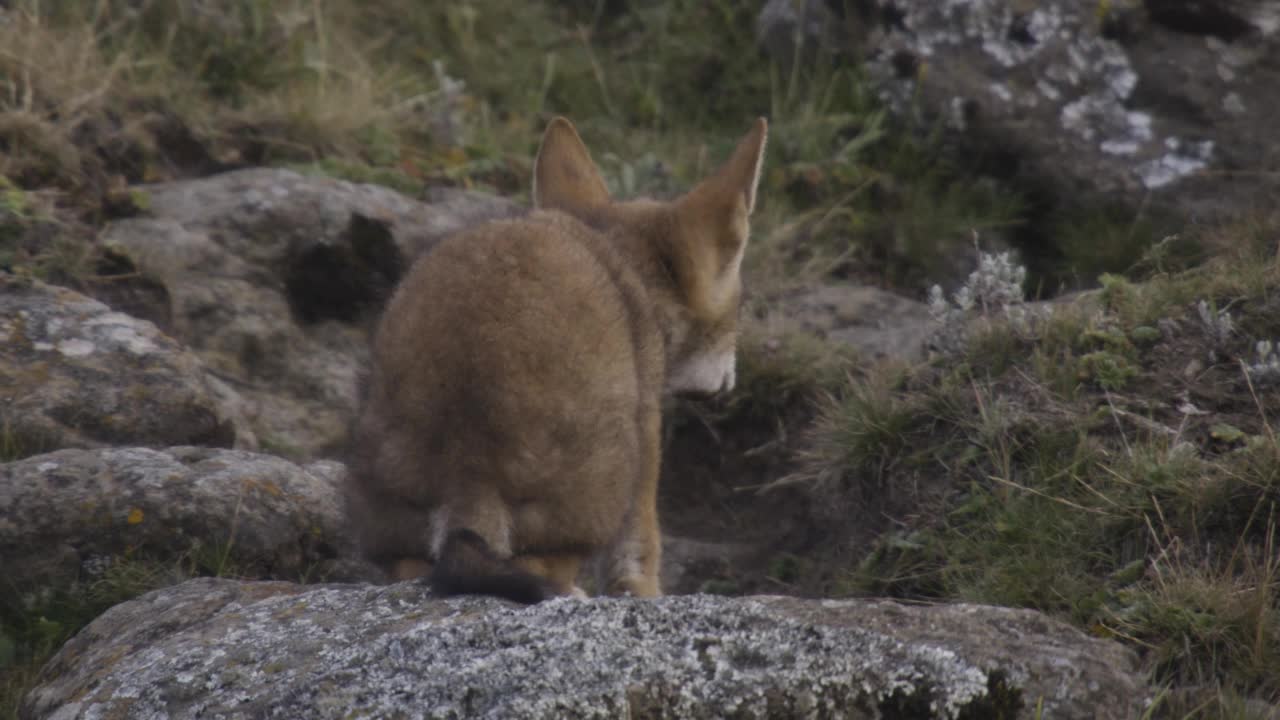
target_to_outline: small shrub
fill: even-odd
[[[1016,336],[1030,337],[1047,314],[1031,310],[1024,301],[1023,286],[1026,276],[1026,267],[1014,263],[1007,252],[996,254],[981,252],[978,268],[971,273],[964,285],[947,301],[940,285],[930,287],[929,300],[930,313],[940,325],[930,344],[947,355],[958,355],[966,349],[974,333],[973,320],[981,321],[983,329],[990,329],[996,321],[1003,321]]]
[[[1158,328],[1146,325],[1142,325],[1132,329],[1129,333],[1129,339],[1136,345],[1144,347],[1150,347],[1159,342],[1162,337],[1162,333]]]
[[[1225,348],[1231,340],[1235,332],[1235,324],[1230,312],[1226,308],[1218,309],[1213,304],[1201,299],[1196,305],[1197,314],[1207,335],[1214,344],[1215,349]]]
[[[1138,374],[1138,370],[1134,367],[1122,356],[1115,353],[1103,350],[1086,354],[1080,358],[1079,371],[1081,380],[1089,380],[1095,383],[1104,390],[1116,391],[1125,388]]]
[[[1271,385],[1280,380],[1280,354],[1276,353],[1276,345],[1270,340],[1260,340],[1255,344],[1256,361],[1245,366],[1251,380],[1258,385]]]

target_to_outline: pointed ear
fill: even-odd
[[[698,236],[713,237],[726,258],[740,257],[749,232],[748,219],[756,203],[757,190],[762,168],[767,136],[767,121],[758,117],[752,128],[740,142],[727,162],[713,174],[677,201],[677,212],[682,225]]]
[[[610,198],[606,185],[590,155],[571,122],[563,117],[556,117],[549,124],[544,134],[534,167],[533,199],[535,207],[565,210],[569,212],[584,211],[609,203]]]
[[[745,208],[749,216],[755,208],[757,190],[762,170],[767,139],[767,121],[762,117],[757,119],[751,130],[740,142],[727,164],[719,173],[732,187],[740,187],[744,195]]]
[[[742,205],[748,215],[753,212],[756,201],[757,189],[762,170],[767,139],[767,121],[763,117],[757,119],[748,133],[740,141],[730,158],[705,184],[712,186],[723,196],[741,199]]]
[[[676,230],[673,234],[671,251],[676,273],[690,301],[703,308],[723,308],[736,298],[740,287],[739,274],[749,235],[749,216],[754,208],[767,136],[767,121],[759,117],[722,168],[675,202]]]
[[[757,189],[762,169],[767,136],[767,121],[763,118],[758,118],[750,130],[741,140],[728,160],[711,176],[703,181],[678,201],[678,205],[685,217],[698,217],[716,223],[732,222],[734,217],[744,224],[756,205]]]

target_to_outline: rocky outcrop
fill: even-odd
[[[1028,3],[1011,0],[898,0],[855,4],[863,12],[839,19],[823,0],[773,0],[760,14],[761,41],[784,62],[795,56],[796,38],[863,57],[884,98],[903,115],[922,108],[930,121],[940,119],[971,144],[972,154],[1023,186],[1042,189],[1056,203],[1119,203],[1135,213],[1150,203],[1190,220],[1229,219],[1274,208],[1270,200],[1280,186],[1273,172],[1280,160],[1280,141],[1271,126],[1280,106],[1280,66],[1268,60],[1280,52],[1280,9],[1270,0],[1188,1],[1084,3],[1062,0]]]
[[[267,455],[209,448],[179,447],[162,450],[127,448],[85,450],[68,449],[0,465],[0,556],[4,563],[4,580],[10,588],[64,585],[75,580],[91,579],[117,558],[128,555],[164,562],[182,559],[197,551],[217,559],[223,568],[206,568],[258,577],[292,578],[360,575],[346,535],[341,491],[342,465],[319,461],[302,467]]]
[[[289,457],[304,458],[333,452],[342,444],[355,402],[358,369],[367,361],[365,321],[374,315],[411,259],[448,233],[481,220],[515,214],[519,206],[499,198],[450,190],[434,191],[424,204],[385,188],[307,176],[283,169],[249,169],[206,178],[141,187],[150,216],[112,222],[100,236],[104,246],[165,287],[170,305],[159,313],[170,332],[191,347],[244,397],[244,410],[264,447]]]
[[[916,361],[923,358],[926,341],[935,330],[937,325],[925,304],[878,288],[843,284],[821,286],[796,292],[777,298],[764,322],[764,326],[794,328],[853,348],[866,358],[887,358],[906,361]]]
[[[253,444],[247,430],[237,434],[234,393],[208,374],[200,359],[149,323],[111,310],[106,305],[69,290],[0,274],[0,446],[5,457],[20,457],[65,447],[98,447],[121,443],[156,446],[194,444],[225,446]]]
[[[43,671],[39,685],[28,695],[19,717],[301,717],[318,718],[359,716],[574,718],[599,717],[762,717],[933,718],[984,717],[1127,718],[1138,715],[1147,692],[1130,652],[1029,611],[964,605],[913,607],[881,602],[687,596],[648,601],[628,599],[556,600],[521,609],[483,598],[433,599],[425,586],[413,582],[389,586],[310,586],[203,579],[153,592],[109,610],[68,643]]]

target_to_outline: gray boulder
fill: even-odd
[[[124,554],[170,562],[202,550],[225,565],[224,570],[258,577],[315,578],[334,573],[347,577],[357,568],[346,536],[341,485],[344,469],[332,461],[299,466],[271,456],[224,449],[180,447],[158,450],[142,448],[68,449],[0,465],[0,555],[4,560],[4,581],[9,588],[23,589],[89,579]]]
[[[1272,198],[1280,184],[1271,171],[1280,161],[1280,139],[1273,129],[1273,119],[1280,110],[1280,66],[1270,61],[1280,50],[1280,12],[1271,0],[1080,3],[1073,0],[1043,0],[1034,4],[1012,0],[892,0],[857,4],[861,11],[839,20],[822,0],[768,2],[759,19],[760,40],[784,62],[794,56],[796,40],[863,56],[884,98],[903,115],[921,109],[929,120],[942,119],[980,155],[1005,158],[1005,171],[1048,192],[1058,205],[1119,203],[1134,212],[1152,205],[1191,220],[1229,219],[1273,208]]]
[[[108,717],[124,714],[134,718],[238,717],[602,718],[999,717],[1126,718],[1137,716],[1148,693],[1129,651],[1030,611],[963,605],[914,607],[885,602],[675,596],[649,602],[631,599],[555,600],[522,609],[482,598],[434,599],[425,586],[413,582],[387,586],[310,586],[201,579],[151,593],[111,609],[78,634],[48,663],[19,713],[24,718]]]
[[[233,392],[208,374],[201,360],[148,322],[112,311],[106,305],[66,289],[0,274],[0,446],[0,452],[11,458],[67,447],[98,447],[119,443],[156,446],[183,444],[231,446],[238,441]],[[242,444],[253,442],[247,432],[238,435]]]
[[[873,287],[841,284],[820,286],[792,292],[771,301],[769,314],[763,322],[766,327],[794,328],[854,348],[865,357],[877,359],[886,358],[911,362],[924,358],[925,342],[938,326],[924,303]]]
[[[150,217],[124,219],[107,225],[100,238],[105,247],[127,258],[142,273],[161,282],[167,291],[170,306],[160,311],[170,332],[189,346],[236,389],[244,401],[244,409],[264,448],[297,459],[333,453],[341,446],[356,402],[357,371],[367,363],[366,327],[410,261],[444,235],[481,220],[520,213],[517,205],[499,198],[458,191],[435,191],[424,204],[379,186],[361,185],[279,169],[248,169],[202,179],[144,186]]]

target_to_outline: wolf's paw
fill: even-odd
[[[610,585],[609,594],[619,596],[630,596],[642,598],[657,598],[663,595],[656,578],[651,578],[640,576],[628,576],[615,581]]]

